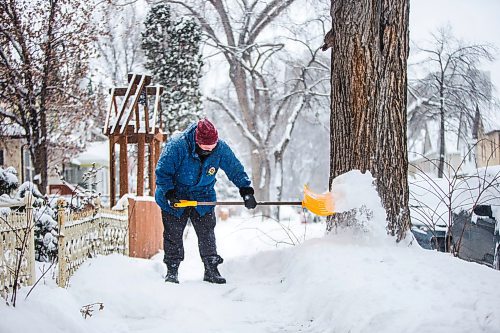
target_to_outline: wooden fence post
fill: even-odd
[[[125,205],[124,208],[124,214],[127,218],[127,231],[125,235],[124,234],[125,240],[125,246],[124,255],[128,257],[129,255],[129,250],[130,244],[129,240],[130,228],[130,220],[131,216],[130,215],[129,204],[129,200],[127,200]]]
[[[94,202],[95,206],[95,216],[98,217],[97,224],[98,222],[98,236],[97,243],[98,249],[96,249],[96,253],[100,254],[101,255],[107,255],[106,251],[105,232],[105,227],[102,216],[102,211],[101,200],[99,196],[98,198],[96,198]]]
[[[67,277],[66,248],[65,243],[64,229],[65,219],[65,201],[61,198],[57,203],[58,211],[57,216],[58,214],[58,225],[59,229],[58,242],[58,274],[57,285],[62,288],[66,287]]]
[[[27,247],[27,254],[26,258],[28,263],[28,271],[29,277],[27,281],[28,285],[33,285],[36,279],[35,264],[35,249],[34,228],[33,205],[33,196],[31,192],[27,192],[25,199],[26,205],[26,226],[27,230],[25,231],[29,233],[27,241],[28,242]]]

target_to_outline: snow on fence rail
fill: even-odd
[[[105,255],[113,253],[128,255],[129,250],[128,233],[128,212],[127,208],[120,211],[103,208],[77,213],[67,212],[65,208],[66,204],[61,200],[58,204],[58,224],[59,228],[58,243],[58,265],[57,284],[61,287],[65,287],[69,279],[79,266],[84,263],[86,259],[94,257],[99,254]],[[32,199],[28,199],[24,212],[12,212],[0,217],[0,294],[3,298],[12,292],[17,272],[17,282],[23,285],[32,285],[35,281],[35,266],[34,227]]]
[[[58,273],[57,284],[61,287],[65,287],[72,274],[89,258],[95,257],[100,254],[105,255],[113,253],[120,253],[128,256],[128,210],[117,211],[103,208],[79,213],[72,213],[66,212],[63,204],[59,204],[58,213],[59,236],[58,241]]]
[[[17,202],[17,206],[26,206],[24,212],[20,213],[10,213],[6,215],[0,215],[0,296],[5,299],[9,293],[11,294],[14,287],[22,285],[33,285],[35,277],[35,262],[33,210],[32,205],[33,197],[29,194],[24,202]],[[0,205],[0,207],[13,207],[12,202]]]

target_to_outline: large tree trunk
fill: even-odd
[[[331,12],[333,23],[334,44],[332,50],[332,96],[330,129],[331,153],[331,163],[330,186],[334,177],[351,170],[370,171],[376,179],[377,189],[387,213],[389,234],[396,235],[398,240],[402,239],[409,227],[408,189],[407,172],[408,166],[406,128],[406,92],[407,76],[406,71],[408,51],[408,25],[409,5],[408,0],[365,0],[363,1],[332,1]],[[338,214],[330,223],[342,218],[342,214]]]

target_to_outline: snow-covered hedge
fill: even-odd
[[[58,226],[56,220],[57,211],[53,210],[49,205],[44,204],[44,205],[35,208],[34,211],[35,228],[34,232],[35,238],[35,259],[38,261],[49,262],[55,260],[57,257],[57,242]]]
[[[2,201],[15,203],[16,199],[24,199],[27,193],[32,193],[35,199],[33,204],[34,208],[34,220],[35,224],[34,228],[35,240],[35,258],[39,261],[51,261],[57,257],[57,225],[55,212],[47,203],[45,198],[34,183],[30,182],[26,182],[20,185],[17,176],[17,172],[14,167],[0,168],[0,194],[2,197]],[[7,215],[17,207],[13,204],[14,207],[8,208],[0,208],[0,215]],[[16,208],[22,210],[25,208],[21,206]],[[16,201],[24,202],[21,200]]]
[[[57,227],[56,217],[57,212],[50,205],[45,196],[44,197],[33,182],[24,182],[18,189],[16,195],[17,198],[24,198],[27,193],[31,193],[35,199],[33,204],[34,212],[35,259],[38,261],[49,262],[57,258],[57,236],[58,232]]]
[[[19,182],[17,176],[17,171],[12,167],[8,167],[5,169],[1,167],[0,168],[0,195],[5,195],[3,194],[9,195],[19,186]]]

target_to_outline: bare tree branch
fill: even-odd
[[[259,142],[252,134],[245,125],[227,106],[222,100],[216,97],[211,96],[207,96],[207,100],[216,104],[224,110],[240,129],[241,129],[245,136],[247,138],[251,141],[257,146],[260,146]]]

